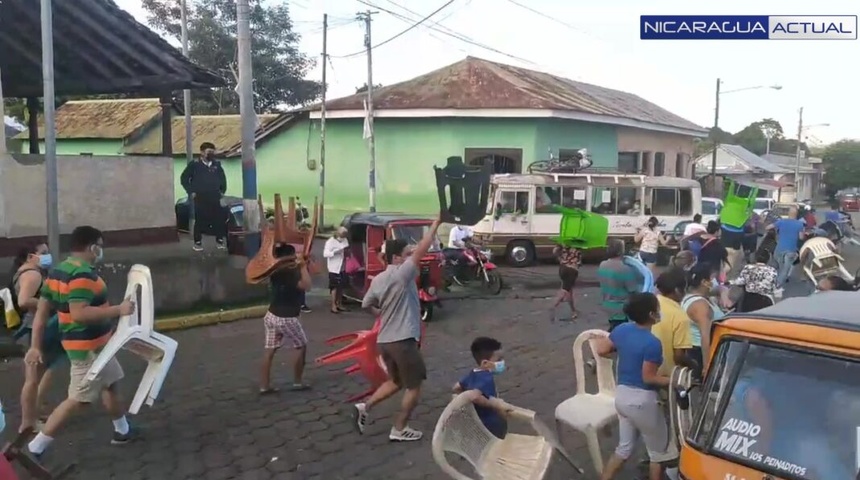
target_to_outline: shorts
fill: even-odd
[[[329,282],[329,291],[340,290],[346,286],[347,275],[343,272],[339,273],[335,273],[329,272],[328,276]]]
[[[652,463],[662,463],[677,460],[679,455],[674,439],[670,433],[664,410],[660,405],[657,391],[635,388],[624,385],[618,385],[616,391],[615,404],[619,419],[619,442],[615,453],[620,457],[626,459],[632,455],[639,437],[643,438],[649,458]]]
[[[86,379],[86,375],[94,363],[97,357],[96,353],[90,352],[87,358],[82,360],[70,359],[70,380],[68,392],[68,398],[81,403],[92,403],[100,399],[102,391],[109,389],[124,378],[124,373],[122,368],[116,358],[109,360],[101,372],[94,380],[90,381]]]
[[[578,269],[565,266],[561,265],[559,268],[559,276],[561,280],[561,289],[566,291],[570,291],[574,288],[576,281],[578,277]]]
[[[420,387],[427,375],[426,367],[417,342],[414,338],[390,343],[379,343],[378,347],[390,379],[400,388],[413,389]]]
[[[265,334],[265,349],[278,349],[288,344],[293,348],[298,349],[306,346],[308,342],[306,335],[298,318],[289,318],[279,317],[267,312],[264,318]]]
[[[650,264],[657,264],[657,257],[658,257],[657,253],[644,252],[640,251],[639,256],[642,262],[647,265]]]

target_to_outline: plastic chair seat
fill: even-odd
[[[558,405],[555,411],[555,418],[559,421],[578,431],[584,431],[589,428],[600,429],[613,422],[617,419],[614,397],[608,395],[594,394],[577,394]]]
[[[533,478],[533,472],[546,472],[552,459],[553,448],[543,437],[517,434],[507,434],[504,440],[497,442],[489,449],[479,470],[484,473],[483,477],[487,479],[497,479],[501,480],[512,479],[528,479]]]

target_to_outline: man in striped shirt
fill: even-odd
[[[602,306],[608,316],[610,332],[619,325],[627,321],[626,316],[623,312],[623,308],[631,293],[639,292],[641,288],[641,281],[634,269],[624,264],[623,259],[625,248],[622,240],[614,239],[607,244],[607,254],[609,258],[601,263],[598,269],[598,276],[602,298]]]
[[[106,284],[93,268],[103,258],[103,239],[100,231],[90,226],[76,227],[71,236],[71,256],[50,271],[43,287],[33,324],[31,349],[24,360],[29,363],[42,363],[42,353],[39,348],[47,319],[52,311],[57,312],[63,344],[71,363],[68,397],[53,411],[42,430],[29,444],[29,451],[38,457],[47,449],[61,426],[84,405],[90,404],[101,398],[113,421],[114,431],[112,444],[123,444],[129,441],[131,431],[117,392],[117,385],[124,375],[121,367],[115,358],[110,360],[99,375],[92,381],[86,379],[86,375],[100,351],[111,338],[115,318],[134,313],[135,305],[131,299],[124,300],[120,305],[112,306],[108,302]]]

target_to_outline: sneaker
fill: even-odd
[[[389,441],[404,442],[408,442],[421,440],[423,433],[419,431],[413,429],[407,426],[402,431],[398,431],[392,427],[389,436]]]
[[[779,288],[774,290],[774,298],[777,299],[781,299],[783,298],[784,290],[781,288]]]
[[[194,250],[192,251],[200,252],[204,250],[203,246],[201,242],[195,242],[192,248]]]
[[[359,403],[354,405],[353,417],[355,424],[357,430],[359,434],[363,434],[365,430],[368,418],[368,415],[366,409],[366,405],[363,403]]]
[[[125,434],[121,434],[115,431],[113,432],[113,436],[111,442],[112,445],[123,445],[127,443],[132,440],[134,436],[133,429],[129,427],[129,431]]]
[[[226,243],[222,240],[218,241],[216,241],[216,245],[217,249],[222,250],[226,249]]]
[[[302,305],[300,309],[301,312],[304,313],[310,313],[313,311],[306,305]]]

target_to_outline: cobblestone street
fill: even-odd
[[[342,368],[319,368],[310,364],[305,379],[314,386],[310,392],[289,392],[288,352],[284,350],[276,360],[274,377],[282,390],[277,395],[261,397],[257,394],[257,373],[263,338],[262,321],[250,320],[177,332],[180,348],[161,396],[153,408],[144,407],[131,421],[142,430],[143,438],[125,447],[110,446],[111,423],[96,407],[71,422],[46,455],[46,462],[54,466],[77,458],[79,466],[72,479],[142,479],[165,480],[202,479],[252,479],[445,478],[430,456],[430,439],[436,420],[450,398],[449,387],[474,364],[467,349],[473,336],[492,335],[504,343],[509,371],[497,379],[501,396],[513,404],[536,410],[550,423],[555,406],[574,392],[571,345],[576,334],[588,326],[601,326],[594,287],[580,290],[580,321],[550,323],[546,308],[549,300],[531,298],[451,301],[438,314],[438,320],[428,325],[425,352],[429,375],[412,425],[425,431],[425,440],[412,444],[390,444],[387,435],[398,398],[376,409],[368,433],[363,437],[354,432],[346,399],[366,388],[358,378],[344,376]],[[322,343],[330,336],[369,327],[373,320],[362,312],[333,316],[320,304],[319,308],[302,319],[311,341],[311,358],[331,350]],[[3,399],[11,429],[17,424],[21,364],[16,361],[0,366]],[[126,355],[121,358],[128,379],[123,382],[124,394],[132,394],[144,367],[139,360]],[[582,443],[575,434],[567,434],[564,441],[584,468],[588,467]],[[52,403],[62,399],[67,379],[66,373],[58,376],[50,399]],[[559,463],[556,478],[572,478],[574,471]]]

